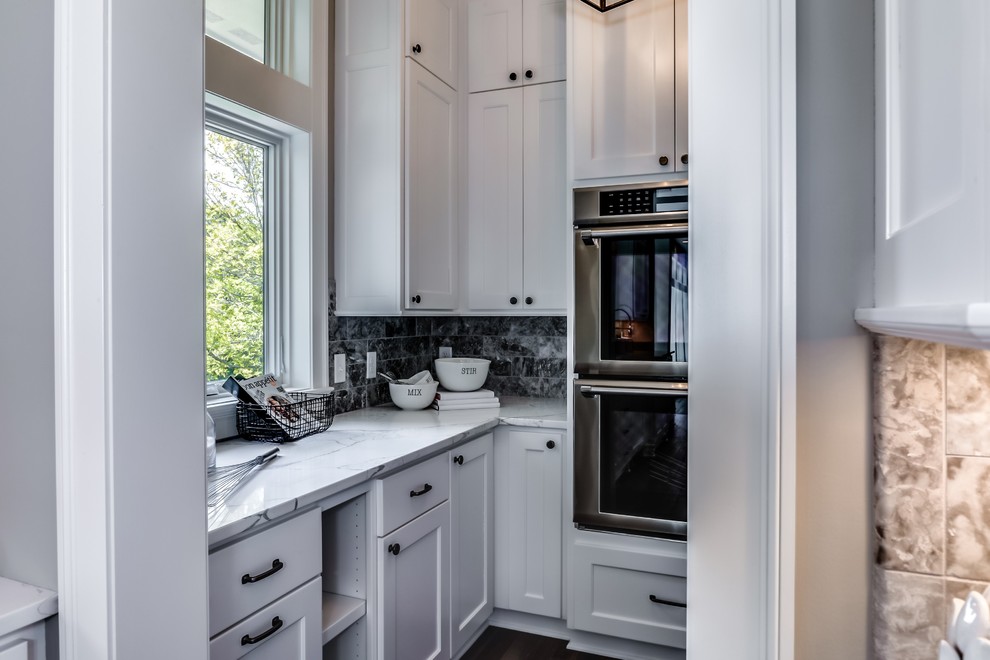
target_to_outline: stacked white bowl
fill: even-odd
[[[947,639],[940,642],[938,660],[990,660],[990,641],[986,638],[990,630],[990,606],[987,601],[990,596],[990,587],[982,593],[970,592],[965,601],[954,597],[947,623]]]
[[[490,364],[490,360],[478,358],[455,357],[451,358],[440,358],[435,360],[435,367],[440,383],[446,390],[462,392],[473,391],[481,388],[484,384],[488,374]]]

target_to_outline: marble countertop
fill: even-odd
[[[0,577],[0,637],[35,623],[57,613],[58,609],[57,596],[55,592],[11,579]]]
[[[391,404],[337,415],[328,431],[293,442],[276,445],[238,440],[220,441],[217,446],[217,465],[222,466],[250,460],[275,446],[280,447],[279,455],[263,468],[255,472],[223,505],[208,510],[209,542],[212,546],[260,524],[314,503],[375,477],[439,452],[502,424],[566,430],[566,403],[564,399],[539,399],[501,396],[502,408],[477,410],[435,411],[403,411]]]

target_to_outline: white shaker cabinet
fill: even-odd
[[[675,51],[686,55],[686,46],[679,49],[674,46],[678,39],[686,39],[686,32],[675,35],[675,29],[686,29],[686,20],[677,20],[676,13],[686,13],[686,0],[638,0],[603,14],[579,2],[573,3],[572,53],[573,61],[572,81],[574,136],[574,178],[581,179],[672,173],[687,169],[686,115],[678,121],[677,112],[686,110],[686,98],[675,100],[678,88],[686,90],[686,80],[676,83],[677,70],[686,75],[686,61],[682,67],[675,66]]]
[[[468,0],[468,90],[474,92],[563,80],[566,75],[565,40],[565,0]]]
[[[494,458],[493,435],[489,433],[451,451],[451,491],[450,500],[451,522],[451,651],[455,654],[479,631],[494,609]]]
[[[0,660],[46,660],[46,648],[45,625],[44,621],[40,621],[33,624],[19,629],[5,635],[0,635]]]
[[[561,617],[562,541],[562,503],[563,435],[558,432],[527,430],[511,427],[498,427],[495,436],[496,510],[496,565],[496,607],[556,618]]]
[[[875,255],[875,309],[857,309],[857,320],[875,331],[990,349],[990,156],[990,13],[971,2],[956,0],[934,3],[910,3],[877,0],[877,196]]]
[[[406,128],[405,191],[406,307],[410,309],[455,309],[457,305],[455,254],[457,211],[457,93],[414,61],[406,60]]]
[[[457,89],[457,46],[458,0],[406,0],[406,54],[442,80],[453,89]]]
[[[469,100],[468,188],[469,308],[473,310],[535,310],[558,311],[566,308],[566,247],[569,243],[566,213],[566,163],[565,82],[472,94]]]
[[[379,540],[378,553],[381,577],[379,634],[382,660],[446,660],[450,657],[448,581],[449,559],[449,504],[445,502]]]
[[[423,68],[422,63],[442,69],[423,58],[435,48],[425,35],[445,33],[452,44],[458,43],[445,29],[422,27],[456,19],[446,15],[457,8],[451,0],[409,0],[405,18],[410,35],[403,37],[403,0],[338,0],[335,4],[335,108],[334,131],[335,168],[334,187],[336,304],[338,314],[396,314],[406,310],[439,310],[456,308],[454,265],[457,153],[456,140],[456,94],[446,82]],[[406,50],[406,39],[420,39],[421,53]]]

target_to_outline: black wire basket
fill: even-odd
[[[286,396],[293,402],[280,405],[269,405],[249,404],[238,400],[236,408],[236,424],[239,435],[249,440],[279,443],[294,441],[313,434],[323,432],[331,426],[334,415],[334,393],[318,394],[289,392]]]

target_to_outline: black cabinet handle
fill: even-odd
[[[422,52],[422,48],[420,44],[416,43],[412,48],[412,52],[419,54]]]
[[[688,154],[684,153],[680,158],[681,163],[685,165],[689,164],[689,159]]]
[[[546,447],[549,449],[554,449],[556,445],[555,446],[555,442],[552,440],[548,440],[546,443]]]
[[[659,164],[662,166],[667,166],[669,162],[668,156],[664,155],[659,157]]]
[[[511,72],[509,75],[510,82],[511,81],[516,81],[517,79],[517,75],[515,72]]]
[[[510,304],[515,305],[518,303],[518,299],[514,296],[509,299]]]
[[[241,645],[252,645],[262,641],[279,630],[283,625],[283,621],[277,616],[272,619],[271,627],[268,630],[253,638],[249,635],[245,634],[241,639]]]
[[[459,465],[463,465],[464,459],[463,455],[458,455],[453,458],[453,462]]]
[[[686,603],[682,603],[660,599],[651,593],[649,597],[651,602],[658,604],[677,607],[686,608]]]
[[[400,545],[397,543],[388,545],[388,552],[394,555],[398,555],[401,549]]]
[[[254,583],[262,580],[276,573],[284,567],[284,565],[277,557],[272,563],[271,569],[253,577],[249,574],[244,574],[241,579],[242,584]]]
[[[410,497],[415,497],[423,495],[431,491],[433,487],[428,483],[426,483],[421,491],[410,491]]]
[[[528,305],[532,305],[534,301],[535,300],[531,297],[526,297],[525,299],[525,303]]]
[[[534,74],[532,70],[527,70],[525,73],[525,77],[528,79],[532,79]]]
[[[417,295],[412,297],[411,300],[413,303],[417,303],[417,304],[421,302],[421,296],[417,294]]]

